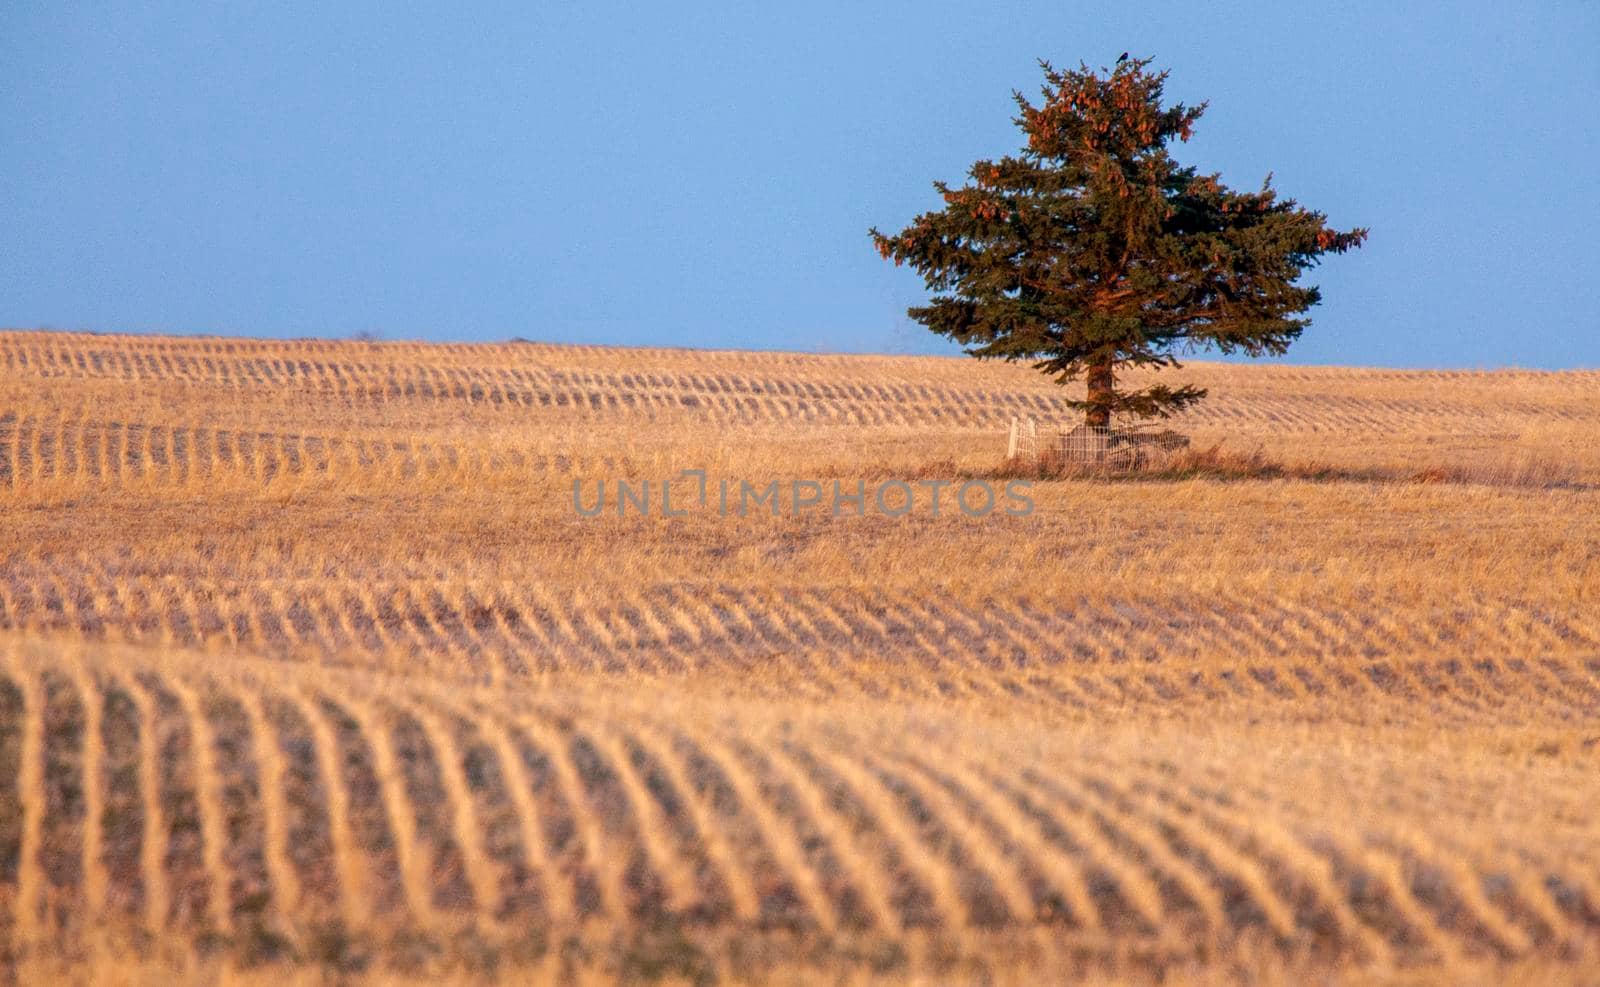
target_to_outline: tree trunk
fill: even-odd
[[[1090,406],[1086,411],[1085,423],[1090,426],[1109,427],[1111,423],[1111,411],[1114,399],[1114,376],[1112,363],[1108,360],[1089,366],[1087,374],[1087,400]]]

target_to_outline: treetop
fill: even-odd
[[[1063,384],[1087,376],[1090,393],[1072,406],[1084,408],[1091,423],[1108,424],[1112,415],[1164,416],[1204,398],[1201,388],[1152,385],[1138,391],[1117,387],[1116,374],[1125,367],[1178,367],[1178,353],[1208,348],[1257,356],[1282,353],[1310,322],[1299,316],[1321,299],[1317,288],[1296,282],[1323,254],[1344,252],[1362,244],[1368,231],[1328,228],[1325,215],[1276,194],[1269,174],[1258,191],[1241,192],[1172,158],[1168,145],[1188,139],[1207,105],[1162,105],[1167,72],[1150,71],[1150,58],[1122,60],[1114,70],[1059,70],[1041,61],[1045,81],[1038,104],[1014,92],[1026,145],[1014,155],[974,163],[962,188],[934,182],[945,207],[921,215],[895,235],[869,231],[881,256],[916,268],[934,297],[908,314],[981,358],[1027,359]]]

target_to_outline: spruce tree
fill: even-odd
[[[1356,248],[1367,230],[1333,231],[1322,214],[1277,196],[1269,175],[1258,192],[1239,192],[1172,159],[1168,145],[1188,138],[1206,106],[1161,105],[1166,73],[1149,71],[1150,59],[1129,59],[1112,69],[1060,71],[1041,61],[1046,81],[1039,106],[1014,92],[1027,145],[1015,156],[975,162],[963,188],[934,183],[946,207],[922,215],[898,234],[869,231],[881,255],[918,270],[934,297],[907,314],[980,358],[1027,360],[1062,384],[1085,378],[1086,400],[1070,402],[1090,425],[1107,426],[1115,416],[1137,419],[1166,416],[1205,397],[1204,388],[1158,384],[1132,390],[1119,384],[1123,368],[1178,368],[1178,354],[1207,348],[1253,356],[1282,354],[1310,322],[1300,315],[1320,300],[1318,288],[1295,283],[1322,255]]]

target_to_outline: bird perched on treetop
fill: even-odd
[[[1117,60],[1117,64],[1121,64],[1125,62],[1129,59],[1129,52],[1124,51]]]

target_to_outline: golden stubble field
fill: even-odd
[[[616,513],[615,482],[659,484],[685,470],[756,485],[993,480],[1013,416],[1069,422],[1057,388],[1025,368],[931,358],[3,333],[0,357],[0,978],[138,983],[388,981],[949,982],[1596,983],[1600,947],[1600,373],[1467,373],[1194,364],[1187,372],[1214,396],[1174,426],[1254,467],[1032,482],[1030,514],[827,512],[729,514],[682,499],[683,517]],[[609,509],[587,518],[573,508],[575,481],[588,508],[604,480]]]

